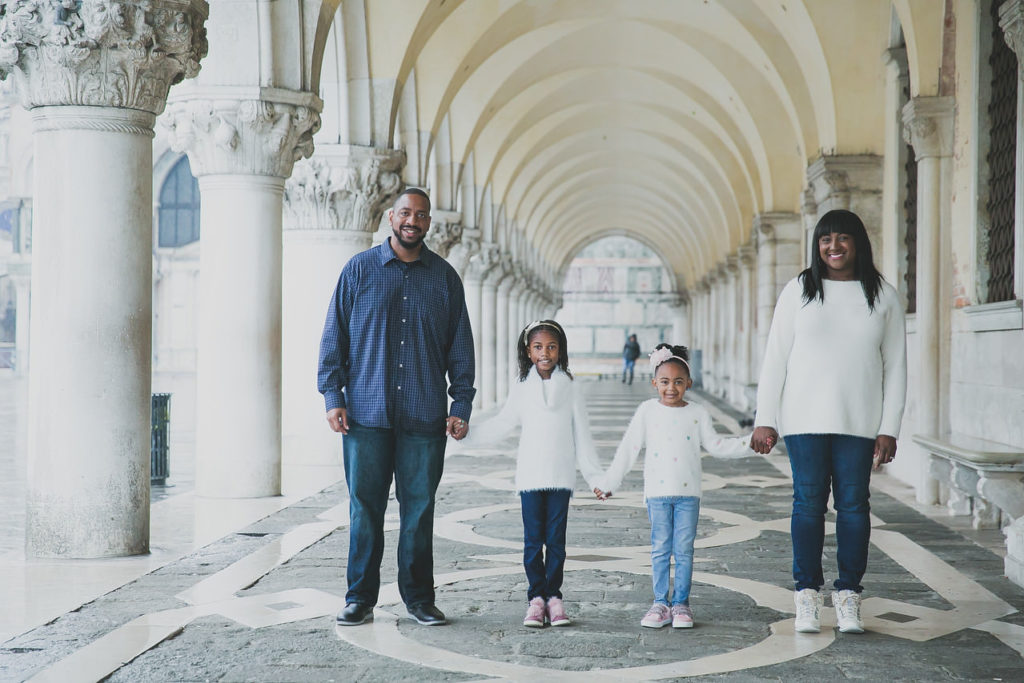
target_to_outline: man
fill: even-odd
[[[623,356],[624,362],[622,383],[626,383],[628,374],[628,384],[631,385],[633,381],[635,362],[641,353],[636,334],[630,334],[623,348]]]
[[[357,625],[371,619],[380,588],[380,567],[384,545],[384,518],[392,477],[400,510],[400,530],[398,546],[398,585],[410,615],[423,625],[446,624],[445,616],[435,605],[432,546],[435,493],[442,474],[446,434],[461,440],[467,433],[474,393],[474,348],[462,282],[453,267],[423,244],[430,225],[430,200],[424,191],[409,187],[397,199],[387,215],[394,234],[379,245],[354,256],[343,268],[328,313],[320,348],[318,387],[325,398],[329,428],[343,435],[343,460],[350,498],[350,543],[348,560],[346,606],[336,617],[339,625]],[[445,373],[450,380],[451,409],[447,409]]]

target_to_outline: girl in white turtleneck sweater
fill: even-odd
[[[474,425],[461,444],[472,447],[499,441],[521,424],[522,428],[517,455],[515,485],[521,499],[524,528],[524,565],[529,583],[527,612],[523,624],[529,627],[569,625],[561,593],[565,556],[567,514],[570,498],[575,487],[577,465],[591,488],[600,475],[601,470],[590,432],[588,416],[582,393],[569,372],[566,336],[560,325],[551,319],[530,323],[517,338],[520,378],[510,389],[506,404],[498,414],[479,425]]]

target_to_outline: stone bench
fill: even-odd
[[[1020,585],[1024,585],[1024,448],[955,433],[939,437],[927,435],[913,435],[914,442],[930,453],[929,472],[948,492],[947,506],[951,515],[971,515],[974,529],[996,529],[1004,527],[1007,553],[1004,567],[1009,578]]]

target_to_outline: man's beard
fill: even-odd
[[[416,248],[422,244],[424,240],[425,234],[421,233],[417,238],[411,241],[404,239],[401,233],[401,228],[393,228],[393,234],[399,243],[406,249],[411,250]]]

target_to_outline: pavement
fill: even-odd
[[[536,680],[569,681],[678,680],[1024,680],[1024,590],[1005,579],[992,538],[971,537],[914,505],[908,489],[885,475],[874,478],[872,498],[873,532],[863,607],[867,632],[860,635],[837,633],[831,608],[824,610],[821,634],[794,634],[789,525],[791,486],[784,454],[733,459],[704,458],[704,486],[691,601],[697,625],[691,630],[645,629],[638,623],[652,600],[648,523],[642,499],[641,463],[611,500],[596,502],[580,478],[570,512],[564,595],[572,626],[529,630],[521,625],[526,606],[526,583],[521,564],[521,516],[513,488],[515,438],[492,447],[448,453],[435,516],[435,576],[438,604],[451,623],[427,628],[409,619],[396,587],[397,502],[390,503],[381,598],[370,624],[338,628],[333,618],[344,602],[348,507],[343,481],[276,507],[264,515],[0,644],[0,681],[425,681]],[[607,465],[637,403],[652,395],[650,385],[585,381],[594,435],[602,462]],[[710,408],[720,432],[739,433],[739,415],[696,391],[687,397]],[[826,582],[835,578],[834,527],[829,523],[825,552]]]

